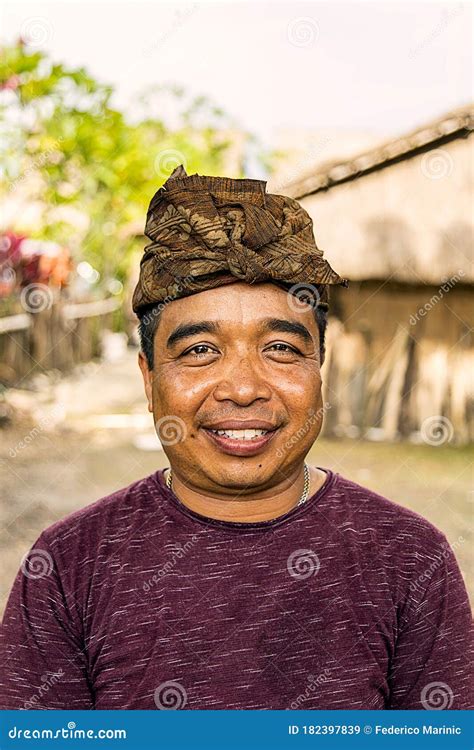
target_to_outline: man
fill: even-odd
[[[320,389],[329,284],[347,284],[329,265],[314,242],[311,218],[295,200],[266,193],[264,181],[188,175],[180,165],[151,201],[145,232],[152,241],[145,251],[133,303],[140,320],[141,351],[139,357],[149,407],[170,466],[80,510],[46,530],[26,557],[12,589],[4,619],[2,708],[136,709],[461,709],[471,705],[468,660],[471,616],[466,591],[453,553],[443,534],[418,515],[325,468],[306,466],[305,458],[319,434],[324,411]]]

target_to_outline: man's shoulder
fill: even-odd
[[[446,543],[446,537],[433,523],[419,513],[385,496],[378,492],[337,473],[333,487],[332,500],[336,499],[336,505],[344,518],[342,522],[346,528],[361,533],[365,530],[372,531],[378,539],[385,539],[389,542],[404,543],[411,545],[413,541],[419,546],[425,543],[428,549]]]
[[[156,473],[153,473],[111,493],[69,514],[46,528],[41,535],[41,539],[53,547],[59,543],[67,543],[72,538],[79,539],[90,542],[96,537],[98,541],[105,536],[109,538],[124,533],[144,516],[152,511],[153,502],[159,492],[159,486],[156,480]]]

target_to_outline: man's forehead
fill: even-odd
[[[184,320],[188,322],[200,320],[210,320],[222,323],[234,323],[239,321],[243,323],[256,323],[266,318],[275,317],[307,323],[314,317],[314,311],[310,305],[298,304],[297,309],[291,303],[288,292],[271,283],[265,283],[253,285],[239,282],[208,290],[172,301],[164,307],[162,315],[163,324],[173,325]]]

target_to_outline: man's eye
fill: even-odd
[[[275,349],[280,352],[285,353],[289,353],[298,354],[300,353],[298,349],[287,344],[281,342],[277,342],[279,343],[272,344],[270,348]]]
[[[190,349],[184,352],[182,356],[190,355],[197,356],[204,356],[210,353],[215,353],[215,350],[208,345],[200,344],[201,345],[196,345]]]

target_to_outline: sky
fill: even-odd
[[[260,137],[267,146],[275,144],[282,129],[323,130],[374,134],[381,137],[392,137],[431,120],[473,99],[472,62],[472,5],[460,3],[402,2],[237,2],[113,2],[97,0],[92,4],[70,0],[59,2],[19,2],[3,4],[1,39],[11,41],[21,34],[39,48],[49,49],[54,59],[75,66],[85,66],[98,80],[113,84],[117,91],[114,104],[133,114],[133,100],[139,91],[155,83],[178,83],[191,93],[206,95],[232,115],[238,125]]]

